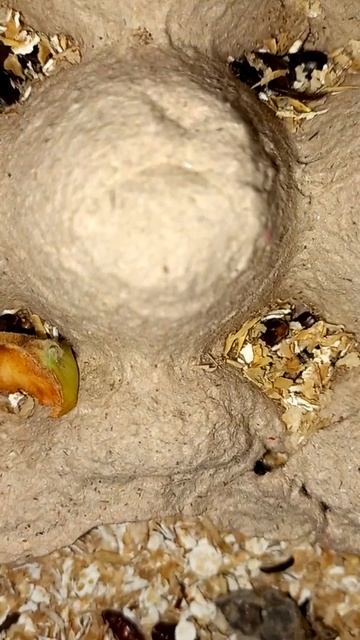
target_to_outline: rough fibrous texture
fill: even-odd
[[[350,208],[356,200],[356,184],[348,201],[340,182],[352,183],[357,151],[352,126],[359,114],[354,92],[335,98],[326,117],[294,153],[285,130],[248,90],[239,86],[226,72],[226,57],[283,28],[294,38],[308,25],[305,2],[287,2],[280,16],[272,2],[210,2],[205,10],[197,2],[106,2],[37,0],[14,3],[36,27],[55,32],[61,30],[82,41],[84,61],[33,89],[32,99],[21,109],[3,116],[0,122],[0,161],[2,274],[0,297],[1,307],[27,306],[57,325],[77,351],[82,380],[78,410],[56,423],[40,410],[30,421],[1,417],[0,510],[2,561],[30,552],[41,553],[71,541],[90,527],[103,522],[149,518],[159,514],[208,512],[218,521],[254,533],[290,538],[315,533],[344,548],[359,549],[359,482],[356,420],[358,387],[351,377],[340,385],[354,385],[352,394],[341,393],[342,411],[333,400],[329,429],[317,434],[284,468],[261,477],[252,472],[269,439],[280,436],[283,428],[274,405],[242,381],[236,371],[206,370],[198,366],[207,352],[221,353],[225,335],[274,299],[300,299],[319,308],[322,316],[356,330],[360,301],[351,279],[357,268],[355,251],[357,223]],[[329,42],[351,34],[345,20],[342,34],[336,22],[336,7],[329,0],[314,27],[323,25]],[[308,159],[321,154],[314,165],[302,165],[297,190],[293,174],[296,152]],[[345,99],[350,117],[341,125],[339,101]],[[339,154],[336,146],[344,140],[347,147]]]

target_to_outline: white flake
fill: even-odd
[[[262,322],[267,320],[274,319],[282,318],[291,313],[291,309],[292,308],[288,307],[286,308],[278,309],[271,312],[262,318]]]
[[[43,74],[47,76],[52,72],[55,66],[55,62],[53,58],[49,58],[49,59],[43,67],[42,70]]]
[[[269,547],[270,542],[264,538],[253,537],[245,541],[245,548],[247,552],[257,556],[262,555],[266,552]]]
[[[32,89],[31,85],[28,85],[24,91],[20,99],[21,104],[22,103],[26,101],[29,97],[31,93]]]
[[[48,604],[49,604],[50,600],[49,596],[47,592],[43,587],[39,586],[35,586],[32,592],[31,593],[31,601],[37,604],[43,603]]]
[[[195,626],[191,621],[182,618],[176,626],[175,631],[175,640],[196,640],[197,634]]]
[[[176,524],[175,529],[179,543],[181,547],[188,551],[192,549],[196,546],[196,540],[192,535],[182,528],[180,524]]]
[[[229,592],[230,591],[235,591],[239,589],[239,585],[237,580],[234,576],[230,575],[226,575],[226,580]]]
[[[238,584],[238,588],[248,588],[250,589],[252,587],[245,565],[241,564],[243,565],[237,565],[234,569],[233,573],[235,574]]]
[[[62,599],[67,599],[70,585],[70,579],[74,562],[72,558],[66,558],[63,564],[63,572],[61,578],[60,595]]]
[[[296,321],[290,321],[289,323],[289,327],[292,331],[296,331],[297,332],[302,330],[303,328],[300,322]]]
[[[80,572],[79,578],[76,589],[76,594],[81,598],[94,592],[96,586],[100,576],[100,573],[96,564],[97,563],[92,563],[87,567]]]
[[[140,608],[146,612],[146,620],[143,619],[143,623],[154,625],[166,611],[168,607],[168,602],[167,597],[169,589],[168,581],[162,580],[160,576],[156,576],[152,584],[142,590],[139,597]]]
[[[328,575],[333,576],[343,576],[345,572],[345,570],[343,566],[341,565],[334,565],[328,569]]]
[[[62,48],[61,48],[59,39],[58,35],[54,35],[50,37],[50,41],[57,54],[62,52]]]
[[[252,345],[248,343],[241,349],[240,354],[240,355],[246,364],[250,364],[253,362],[254,358],[254,353]]]
[[[122,610],[123,613],[125,617],[129,618],[131,620],[136,623],[138,623],[138,621],[136,615],[133,610],[126,606],[124,606]]]
[[[215,619],[217,611],[216,605],[212,602],[204,600],[200,602],[195,601],[191,602],[190,607],[191,614],[200,622],[204,624],[208,624]]]
[[[298,39],[289,47],[288,52],[289,54],[293,54],[298,52],[301,48],[303,44],[303,41],[300,39]]]
[[[211,545],[210,545],[207,539],[203,538],[198,543],[196,547],[189,553],[188,558],[191,570],[200,577],[210,577],[217,574],[222,563],[222,555]]]
[[[234,534],[231,534],[231,533],[224,536],[224,542],[225,542],[230,545],[234,544],[236,543],[236,539],[234,535]]]
[[[35,403],[34,399],[25,393],[21,392],[16,392],[8,395],[8,401],[12,412],[18,415],[25,417],[29,417],[33,412],[35,407]]]
[[[358,576],[354,575],[347,575],[342,578],[341,583],[344,588],[351,593],[355,593],[359,592],[360,594],[360,579]]]
[[[156,531],[153,531],[150,536],[148,541],[147,548],[151,551],[156,551],[162,547],[164,546],[164,539],[160,532]]]
[[[299,395],[296,395],[293,393],[289,395],[290,396],[286,399],[286,403],[292,406],[300,407],[306,410],[307,411],[313,411],[313,410],[318,408],[317,405],[311,403],[306,400]]]
[[[151,605],[146,608],[146,613],[141,616],[141,620],[143,625],[149,626],[153,626],[157,624],[159,622],[160,616],[159,612],[155,605]]]
[[[22,605],[18,608],[18,611],[21,613],[36,612],[38,608],[38,604],[30,600],[28,600]]]
[[[252,558],[247,561],[246,566],[251,576],[252,577],[256,577],[260,572],[261,561],[257,558]]]
[[[12,49],[16,55],[27,55],[31,53],[36,45],[40,42],[40,37],[36,34],[32,36],[27,35],[24,40],[21,44],[20,46],[13,47]]]
[[[149,582],[146,580],[139,577],[138,575],[134,574],[134,570],[132,566],[127,565],[125,571],[124,579],[123,588],[124,593],[129,593],[143,589],[148,586]]]
[[[112,525],[111,529],[117,541],[117,553],[122,554],[124,550],[124,546],[123,537],[126,532],[127,528],[127,524],[121,524],[117,525]]]
[[[47,321],[45,321],[44,324],[44,328],[47,334],[53,338],[56,339],[60,338],[59,337],[59,331],[57,327],[55,326],[54,326]]]
[[[303,604],[312,597],[312,593],[310,589],[305,587],[304,587],[301,591],[298,597],[298,604],[301,606]]]
[[[313,349],[313,353],[315,357],[313,359],[314,362],[319,363],[328,363],[331,361],[332,353],[332,349],[329,347],[321,347],[321,349]]]
[[[12,16],[16,27],[18,30],[20,27],[20,12],[16,11],[13,12],[11,9],[9,12],[9,16],[8,20],[10,21]]]
[[[113,530],[113,528],[105,525],[102,525],[97,528],[97,532],[101,541],[98,546],[99,549],[109,550],[110,551],[119,552],[119,545],[118,538]]]
[[[1,312],[0,316],[5,315],[16,315],[20,310],[20,308],[14,308],[10,309],[3,309]]]
[[[258,93],[258,98],[259,96],[260,101],[264,102],[268,102],[269,100],[269,94],[266,92],[262,91]]]
[[[23,625],[24,629],[24,632],[30,634],[36,634],[36,629],[31,619],[28,615],[24,614],[22,614],[19,619],[18,622],[19,625]]]

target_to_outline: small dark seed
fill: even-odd
[[[267,464],[261,459],[260,459],[255,462],[253,469],[253,470],[256,475],[262,476],[271,471],[271,467]]]
[[[318,318],[310,312],[309,311],[305,311],[301,313],[296,317],[294,319],[295,322],[299,322],[304,328],[309,328],[315,324],[317,321],[318,323]]]
[[[175,640],[175,633],[176,625],[175,623],[159,622],[153,627],[152,632],[152,640]]]
[[[20,617],[20,613],[16,612],[13,612],[7,615],[7,616],[0,626],[0,633],[5,632],[10,629],[11,626],[16,624],[18,621]]]
[[[323,67],[327,64],[328,60],[327,54],[321,51],[315,50],[304,50],[292,54],[288,54],[289,63],[289,67],[296,68],[296,67],[304,64],[305,70],[323,69]]]
[[[181,608],[182,601],[186,599],[186,588],[184,584],[180,582],[179,583],[179,592],[180,590],[179,596],[178,596],[174,605],[174,608],[179,609]]]
[[[35,329],[28,324],[27,325],[25,320],[19,316],[15,314],[7,313],[0,315],[0,331],[5,332],[17,333],[31,335],[35,336],[36,334]]]
[[[105,623],[107,623],[114,636],[118,640],[146,640],[143,634],[134,622],[125,616],[121,611],[109,609],[107,609],[102,612],[102,616]]]
[[[259,71],[249,63],[246,57],[238,58],[232,61],[229,65],[229,67],[234,76],[250,87],[256,84],[260,81],[262,77]]]
[[[270,574],[273,573],[279,573],[285,571],[293,565],[295,561],[293,556],[290,556],[289,558],[274,565],[260,567],[260,570],[264,573]]]
[[[1,41],[0,43],[0,63],[1,67],[3,67],[6,60],[9,55],[12,52],[11,47],[4,45]]]
[[[41,64],[38,58],[39,50],[38,44],[33,49],[31,53],[26,55],[19,54],[17,57],[23,69],[26,70],[30,62],[35,73],[39,73],[41,70]]]
[[[265,332],[259,337],[269,346],[272,347],[281,342],[285,338],[286,338],[289,332],[289,326],[286,320],[279,318],[271,318],[261,322],[266,328]]]
[[[0,103],[9,106],[14,104],[20,100],[21,95],[19,89],[13,85],[12,80],[11,74],[10,74],[3,70],[0,70]]]
[[[253,53],[268,67],[273,71],[284,69],[287,69],[287,63],[282,56],[270,53],[271,52],[254,51]]]
[[[305,363],[306,363],[314,358],[314,354],[306,348],[305,348],[297,354],[297,356],[300,362],[304,364]]]
[[[290,84],[293,88],[295,82],[302,81],[304,73],[306,79],[310,82],[314,71],[323,69],[328,60],[327,55],[323,52],[308,50],[289,55],[289,76]]]
[[[311,606],[311,602],[309,598],[305,600],[304,601],[303,603],[298,605],[299,607],[299,609],[304,617],[307,618],[310,614]]]
[[[281,76],[272,80],[268,81],[267,87],[271,90],[276,92],[280,94],[286,95],[290,93],[291,91],[291,85],[289,81],[289,77],[287,75],[285,76]]]

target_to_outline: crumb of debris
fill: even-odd
[[[231,628],[218,603],[220,599],[250,588],[258,592],[271,587],[290,597],[303,610],[306,604],[308,622],[320,621],[345,640],[360,629],[360,557],[323,550],[318,544],[277,542],[263,538],[247,537],[239,532],[219,529],[205,517],[185,520],[174,518],[156,521],[101,526],[91,531],[72,546],[61,549],[45,557],[29,559],[25,562],[0,566],[0,640],[28,640],[43,638],[79,638],[111,640],[126,631],[126,637],[133,640],[139,637],[174,640],[215,640],[231,636]]]
[[[319,419],[319,411],[322,409],[335,372],[343,368],[351,368],[360,366],[359,353],[354,335],[345,331],[342,326],[331,324],[316,316],[310,310],[299,310],[299,305],[287,304],[280,308],[274,309],[265,314],[246,321],[240,329],[226,338],[224,354],[228,363],[240,369],[244,376],[259,388],[267,396],[283,407],[282,419],[289,431],[302,434],[309,433],[324,426]]]
[[[24,23],[21,14],[17,11],[11,9],[1,8],[0,16],[0,108],[5,108],[14,104],[26,101],[31,94],[31,84],[37,80],[42,80],[47,76],[53,73],[62,60],[70,64],[78,64],[81,58],[80,51],[71,38],[65,34],[48,35],[36,31]]]
[[[323,9],[321,5],[321,0],[301,0],[301,2],[307,18],[312,19],[321,17],[323,14]]]
[[[153,42],[153,37],[151,32],[145,27],[139,27],[133,31],[133,35],[135,39],[136,39],[139,45],[147,45]]]

